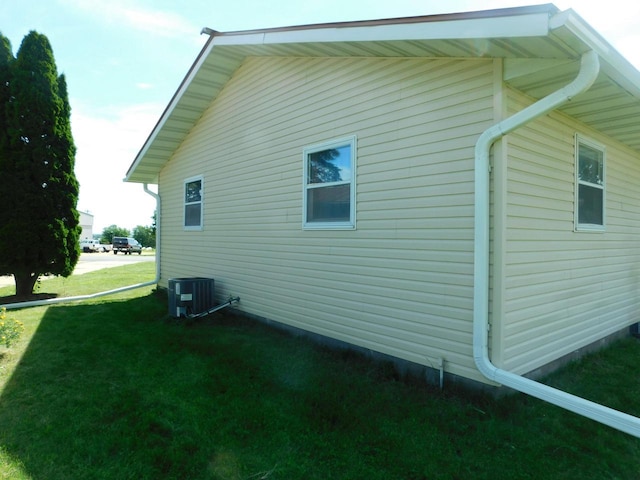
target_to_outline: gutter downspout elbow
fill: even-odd
[[[479,138],[475,147],[475,207],[474,230],[474,302],[473,325],[473,354],[475,363],[479,371],[490,380],[538,398],[640,438],[640,418],[630,415],[567,393],[497,367],[490,361],[488,344],[489,332],[489,284],[490,200],[489,196],[490,186],[490,150],[493,144],[505,135],[554,110],[577,95],[586,91],[593,85],[599,73],[600,68],[598,55],[592,50],[582,55],[580,71],[572,82],[484,131]]]

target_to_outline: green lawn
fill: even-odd
[[[225,312],[188,323],[168,318],[165,297],[145,288],[85,302],[11,311],[7,314],[25,323],[26,330],[19,344],[8,350],[0,346],[0,479],[306,479],[494,479],[640,479],[640,440],[529,397],[517,395],[497,400],[445,388],[444,392],[418,384],[399,381],[390,365],[373,365],[354,354],[333,352]],[[640,344],[629,338],[554,375],[547,382],[631,413],[640,414]],[[41,289],[67,295],[85,294],[89,288],[109,289],[154,278],[154,263],[141,263],[43,283]],[[0,296],[13,293],[0,289]]]

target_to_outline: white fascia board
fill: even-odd
[[[214,36],[211,43],[216,46],[232,46],[255,45],[260,45],[265,43],[265,33],[261,32],[257,32],[253,33],[248,33],[244,34],[240,33],[227,35],[223,34]]]
[[[271,44],[304,43],[349,42],[417,40],[496,38],[546,36],[549,31],[549,17],[547,13],[538,13],[508,17],[468,19],[414,23],[335,27],[280,30],[222,35],[215,37],[214,41],[218,45],[248,45]]]

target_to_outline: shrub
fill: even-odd
[[[20,322],[14,319],[6,317],[6,308],[2,307],[0,310],[0,344],[4,344],[9,349],[19,338],[24,329],[24,325]]]

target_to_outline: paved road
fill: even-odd
[[[140,255],[136,254],[128,255],[108,253],[82,253],[78,262],[74,270],[73,275],[77,275],[97,270],[129,264],[131,263],[155,261],[155,255],[144,254]],[[13,276],[0,276],[0,287],[15,284]],[[46,280],[47,277],[42,278]]]

